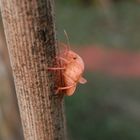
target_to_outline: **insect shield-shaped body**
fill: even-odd
[[[77,84],[77,83],[81,83],[82,84],[86,83],[86,81],[82,76],[82,75],[84,71],[84,63],[81,57],[77,54],[71,50],[67,50],[67,52],[62,54],[61,55],[60,59],[61,57],[65,62],[64,61],[63,65],[65,69],[63,70],[64,80],[65,78],[66,91],[65,89],[66,95],[70,96],[73,95],[74,92],[76,88]]]
[[[77,83],[85,84],[87,82],[86,79],[83,78],[82,75],[84,71],[84,63],[81,57],[76,53],[70,49],[69,40],[66,32],[64,31],[65,34],[67,38],[68,44],[69,45],[62,44],[64,43],[59,43],[59,47],[64,47],[66,48],[65,51],[61,51],[58,57],[57,58],[58,61],[61,61],[62,67],[52,68],[47,68],[50,70],[62,70],[62,73],[64,77],[65,87],[58,87],[57,92],[56,90],[56,94],[58,94],[60,90],[64,90],[66,95],[69,96],[73,95],[77,85]]]

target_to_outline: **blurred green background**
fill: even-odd
[[[134,77],[133,76],[129,77],[121,76],[119,77],[97,71],[86,69],[84,76],[89,82],[85,85],[79,85],[74,96],[69,97],[65,97],[65,105],[67,122],[68,132],[68,136],[70,140],[140,140],[140,76]],[[58,39],[65,43],[66,41],[63,31],[65,29],[68,33],[73,50],[76,45],[79,50],[91,45],[105,49],[120,49],[124,51],[126,50],[130,52],[140,52],[140,0],[59,0],[55,2],[57,33]],[[19,124],[15,123],[15,119],[16,115],[11,112],[11,104],[13,104],[13,97],[11,97],[10,82],[4,68],[3,57],[1,57],[0,66],[0,136],[0,140],[20,140],[22,136],[21,129],[19,132]],[[14,117],[11,121],[7,118],[9,114]],[[139,64],[140,60],[135,62]],[[11,125],[8,125],[10,121]]]

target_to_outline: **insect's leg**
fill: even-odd
[[[65,67],[48,67],[47,70],[65,70]]]
[[[64,70],[66,68],[64,67],[47,67],[47,70]],[[56,59],[60,58],[56,56]]]
[[[70,62],[66,59],[62,57],[59,57],[59,59],[64,61],[64,62],[68,63]]]
[[[65,62],[65,63],[69,63],[70,62],[66,59],[60,56],[56,57],[56,59],[59,59]]]
[[[58,89],[57,89],[55,94],[58,94],[60,90],[64,90],[69,89],[75,86],[77,84],[72,84],[72,85],[64,87],[58,87]]]
[[[65,67],[49,67],[46,69],[51,70],[65,70]],[[62,57],[57,57],[56,55],[56,59],[64,60],[63,61],[67,64],[70,62],[66,59]]]

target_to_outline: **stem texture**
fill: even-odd
[[[25,140],[65,140],[65,126],[63,110],[63,95],[54,95],[56,88],[62,84],[62,77],[60,72],[47,71],[47,67],[56,67],[57,63],[55,57],[58,49],[56,43],[53,6],[52,0],[0,0],[1,9],[5,32],[13,73],[20,112],[21,119],[24,133]]]

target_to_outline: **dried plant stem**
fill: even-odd
[[[10,100],[4,101],[3,110],[5,122],[6,127],[7,125],[9,137],[8,139],[18,139],[23,140],[23,136],[22,134],[20,118],[19,113],[19,109],[17,104],[17,100],[15,88],[12,72],[10,64],[10,61],[8,55],[8,50],[6,44],[6,40],[4,34],[1,18],[1,15],[0,18],[0,58],[4,64],[4,67],[5,65],[7,75],[5,77],[8,81],[8,82],[5,87],[5,88],[10,87],[10,92],[3,93],[2,92],[3,96],[7,96],[11,99]],[[2,105],[0,105],[0,108],[2,108]],[[8,109],[5,109],[7,107],[8,105]],[[4,138],[0,138],[1,139],[6,139]],[[12,116],[10,113],[11,113],[12,111]],[[9,115],[9,114],[10,114],[10,118]],[[5,106],[6,104],[6,107]],[[3,130],[3,127],[2,128]]]
[[[56,64],[55,59],[57,47],[56,44],[55,31],[55,27],[54,23],[52,1],[50,0],[0,0],[0,3],[5,32],[12,67],[16,89],[21,118],[24,134],[25,140],[64,140],[65,138],[64,116],[63,111],[63,96],[54,96],[55,88],[59,84],[61,83],[61,75],[57,72],[52,72],[47,70],[47,67],[52,67]]]

